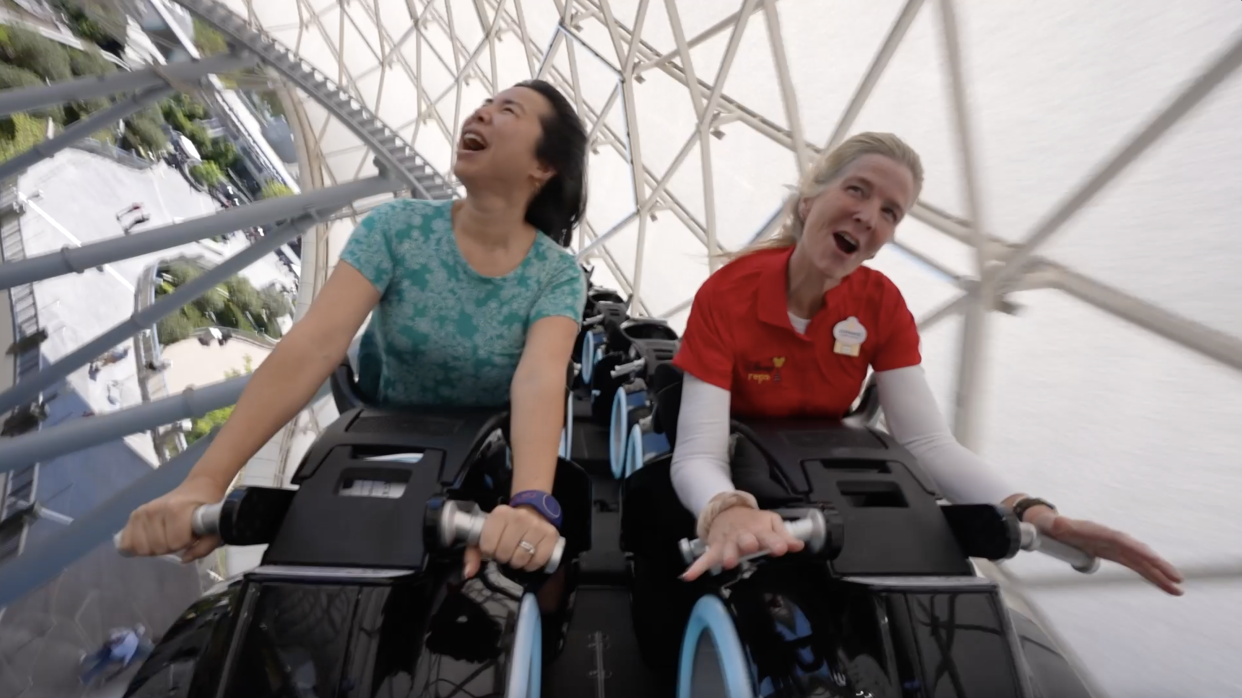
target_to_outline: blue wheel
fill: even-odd
[[[505,698],[539,698],[541,689],[542,649],[542,630],[540,613],[534,595],[527,593],[522,598],[515,630],[511,660],[506,687]]]
[[[595,334],[592,330],[584,334],[579,361],[581,368],[581,374],[584,385],[589,385],[593,374],[594,365],[598,358],[598,353],[595,340]]]
[[[574,420],[573,410],[574,406],[574,397],[571,391],[567,398],[565,417],[565,425],[562,431],[559,454],[562,459],[568,460],[571,458]]]
[[[620,386],[616,391],[612,405],[610,418],[609,441],[609,450],[611,471],[615,479],[622,479],[624,472],[625,446],[628,433],[629,405],[624,386]]]
[[[628,477],[638,470],[642,468],[644,463],[644,436],[640,424],[634,423],[631,428],[627,443],[625,465],[625,477]]]
[[[683,637],[678,671],[677,698],[755,698],[749,660],[738,636],[732,618],[719,597],[710,594],[701,597],[694,607]]]

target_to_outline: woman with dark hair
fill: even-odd
[[[179,488],[135,510],[121,536],[121,549],[138,555],[160,555],[182,550],[185,561],[201,558],[219,545],[218,537],[195,539],[190,523],[194,508],[221,500],[239,471],[274,434],[301,410],[340,363],[363,320],[372,315],[360,343],[358,389],[369,402],[382,406],[511,406],[510,440],[513,468],[510,505],[497,507],[488,518],[478,547],[466,551],[465,574],[474,575],[484,556],[532,572],[547,564],[559,534],[560,508],[551,495],[564,416],[566,375],[585,302],[586,278],[567,247],[585,208],[586,133],[569,102],[551,85],[534,79],[505,90],[483,104],[463,124],[454,169],[468,196],[456,201],[394,200],[377,207],[360,223],[343,250],[338,265],[307,312],[254,373],[230,419]]]

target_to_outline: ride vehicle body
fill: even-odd
[[[1089,697],[1086,685],[1044,631],[1006,599],[995,582],[981,575],[971,558],[1004,560],[1023,550],[1038,550],[1065,559],[1083,572],[1095,571],[1098,561],[1055,541],[1044,539],[1002,506],[942,504],[935,483],[893,436],[868,425],[875,394],[866,395],[852,417],[838,423],[819,420],[733,420],[732,431],[738,438],[733,459],[764,470],[769,482],[752,490],[761,507],[780,513],[791,533],[808,544],[803,551],[769,559],[757,552],[731,570],[716,570],[692,583],[682,582],[668,566],[668,548],[677,536],[694,536],[690,513],[660,520],[657,531],[641,514],[677,502],[669,480],[669,456],[650,463],[626,482],[626,548],[638,557],[635,614],[644,647],[661,626],[636,616],[658,613],[672,625],[686,624],[676,667],[677,697],[704,696],[795,698],[810,697],[930,698],[937,696],[992,698]],[[705,551],[702,541],[681,539],[678,555],[682,570]],[[657,397],[657,412],[677,415],[675,387]]]
[[[343,415],[313,444],[292,480],[299,489],[238,488],[221,504],[202,507],[195,514],[197,533],[218,532],[226,545],[268,544],[259,567],[216,586],[178,619],[131,682],[125,696],[375,696],[438,695],[459,688],[473,695],[539,696],[543,628],[533,593],[551,571],[577,554],[584,542],[580,526],[561,539],[548,569],[530,574],[488,562],[475,577],[463,580],[461,548],[477,540],[485,511],[502,502],[509,475],[501,436],[509,416],[505,410],[471,408],[388,411],[360,407]],[[559,462],[556,486],[570,530],[583,518],[577,510],[589,500],[590,482],[574,464]]]

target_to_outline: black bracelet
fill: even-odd
[[[1020,522],[1024,521],[1025,513],[1031,508],[1037,506],[1045,506],[1056,512],[1057,510],[1055,506],[1049,502],[1043,499],[1032,497],[1023,497],[1011,508],[1014,514]]]

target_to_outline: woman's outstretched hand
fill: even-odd
[[[183,564],[204,557],[220,545],[220,538],[216,536],[198,538],[193,534],[191,521],[194,512],[200,505],[218,503],[225,495],[224,489],[210,480],[191,477],[170,492],[140,507],[132,513],[126,526],[121,532],[119,550],[135,556],[156,556],[179,553]]]
[[[1124,533],[1091,521],[1072,519],[1047,510],[1028,517],[1030,523],[1036,526],[1040,532],[1098,558],[1106,559],[1128,567],[1170,595],[1181,596],[1184,592],[1179,586],[1183,581],[1183,577],[1175,567],[1145,544]]]
[[[801,550],[805,544],[788,532],[781,517],[775,513],[742,506],[735,506],[720,512],[712,521],[707,541],[707,551],[681,576],[684,581],[691,581],[699,577],[704,572],[718,565],[725,569],[732,569],[738,565],[740,557],[763,550],[774,557]]]
[[[488,514],[477,546],[468,547],[465,552],[464,575],[468,579],[478,573],[483,559],[491,559],[514,568],[532,572],[542,569],[548,564],[560,537],[558,530],[533,508],[522,506],[515,508],[500,504]]]

